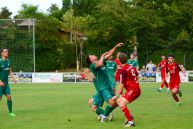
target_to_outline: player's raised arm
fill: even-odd
[[[103,62],[105,58],[105,57],[108,53],[109,52],[104,52],[106,53],[102,54],[99,60],[99,61],[96,62],[95,67],[96,68],[103,66]]]
[[[124,45],[123,43],[119,43],[113,47],[108,53],[109,54],[105,55],[105,59],[109,58],[115,51],[118,47],[120,47]]]
[[[178,65],[184,76],[186,76],[186,72],[184,66],[182,65]]]

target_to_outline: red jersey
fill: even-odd
[[[119,81],[120,79],[120,73],[122,68],[121,65],[120,61],[118,59],[114,59],[114,61],[117,65],[117,69],[115,75],[115,81]]]
[[[130,64],[125,64],[122,69],[121,72],[121,77],[120,82],[124,84],[124,88],[127,90],[131,90],[130,89],[134,90],[134,91],[139,89],[139,85],[137,77],[138,76],[138,72],[137,72],[136,68],[133,68],[135,67],[128,65]]]
[[[174,62],[171,64],[168,63],[166,66],[167,70],[168,73],[169,71],[170,77],[170,82],[180,82],[180,77],[179,73],[181,70],[179,66],[180,65]]]
[[[159,64],[158,66],[161,68],[161,73],[165,73],[166,71],[166,66],[168,62],[167,60],[162,60]]]

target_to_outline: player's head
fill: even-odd
[[[163,55],[161,56],[162,60],[165,60],[167,58]]]
[[[126,64],[127,62],[127,55],[124,53],[120,53],[119,56],[119,58],[118,58],[121,64]]]
[[[1,48],[1,53],[2,57],[7,58],[8,58],[8,49],[6,48]]]
[[[113,60],[113,56],[111,56],[107,59],[111,61]]]
[[[133,53],[130,54],[130,59],[135,59],[135,54]]]
[[[172,54],[168,55],[168,59],[169,63],[172,63],[174,60],[174,55],[170,55]]]
[[[90,65],[91,64],[95,61],[97,60],[97,56],[93,55],[88,55],[86,58],[86,62],[89,67]]]
[[[122,52],[118,52],[116,56],[118,60],[119,57],[119,54]]]

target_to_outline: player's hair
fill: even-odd
[[[174,55],[170,54],[167,56],[170,57],[174,58]]]
[[[125,64],[127,61],[127,55],[124,53],[120,53],[118,59],[119,57],[119,59],[121,63],[121,64]]]
[[[1,54],[3,51],[3,50],[8,49],[4,47],[3,46],[0,50]]]
[[[86,57],[86,63],[89,67],[91,63],[89,55]]]

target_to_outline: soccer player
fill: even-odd
[[[166,66],[168,63],[168,61],[167,61],[165,56],[161,56],[162,60],[158,65],[158,69],[156,69],[161,71],[161,74],[162,82],[159,89],[157,90],[160,92],[161,92],[164,86],[165,85],[167,89],[168,93],[170,90],[168,84],[166,80],[167,76],[166,71]]]
[[[118,98],[117,102],[119,106],[122,110],[126,118],[125,127],[130,127],[135,126],[133,120],[132,116],[131,116],[130,112],[127,107],[127,105],[136,99],[140,96],[141,92],[138,80],[139,78],[139,76],[137,70],[132,66],[128,64],[127,63],[127,59],[126,54],[122,53],[119,55],[119,59],[122,65],[120,84],[119,83],[118,89],[116,93],[116,96],[112,98],[114,99]],[[127,89],[126,90],[126,93],[123,95],[122,96],[123,88]],[[120,95],[121,95],[119,99],[118,96]]]
[[[109,78],[106,69],[105,65],[106,61],[106,59],[110,57],[118,47],[120,47],[124,44],[122,43],[118,43],[117,45],[108,52],[105,53],[101,55],[99,61],[95,55],[89,55],[86,59],[87,64],[88,64],[90,69],[94,75],[95,76],[94,83],[96,89],[99,94],[108,104],[104,111],[99,107],[97,107],[96,112],[98,114],[102,114],[101,117],[101,122],[105,122],[107,117],[113,110],[113,109],[117,107],[117,105],[116,100],[112,99],[114,95],[115,95],[113,89],[112,91],[111,85],[109,81]]]
[[[115,76],[114,78],[117,67],[117,65],[113,60],[113,56],[110,56],[108,59],[108,61],[106,61],[106,68],[107,72],[111,85],[112,88],[115,92],[115,88],[116,84],[115,81]]]
[[[173,99],[176,101],[178,106],[181,105],[181,101],[180,103],[178,96],[177,95],[178,93],[181,98],[182,94],[180,90],[180,77],[179,72],[182,71],[184,76],[186,76],[185,69],[182,65],[180,65],[175,62],[174,61],[174,57],[173,55],[169,55],[168,58],[168,64],[166,65],[167,71],[168,73],[169,71],[170,77],[170,82],[169,84],[170,90],[172,94]]]
[[[9,112],[9,114],[7,115],[12,116],[16,116],[12,111],[12,101],[11,96],[10,89],[8,81],[8,76],[10,75],[13,79],[16,84],[16,79],[14,78],[13,73],[11,67],[11,63],[9,59],[8,58],[8,49],[6,48],[2,48],[1,51],[2,58],[0,58],[0,101],[2,98],[3,94],[6,96],[7,100],[7,104]]]
[[[138,62],[135,58],[135,54],[133,53],[131,53],[130,55],[130,59],[127,61],[127,65],[128,64],[135,67],[137,71],[139,70],[139,66]]]
[[[88,102],[88,104],[93,112],[95,112],[98,116],[98,120],[101,120],[102,115],[103,117],[104,110],[101,110],[101,111],[99,115],[98,112],[96,112],[96,110],[99,106],[100,108],[102,107],[104,103],[104,99],[102,98],[98,92],[90,98]],[[89,69],[83,69],[83,71],[86,76],[90,82],[93,81],[94,83],[95,86],[96,84],[95,85],[96,81],[94,76]],[[108,120],[111,121],[112,121],[113,117],[113,113],[110,113],[108,117]]]

